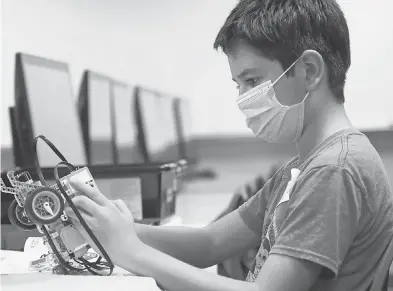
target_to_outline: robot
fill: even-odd
[[[95,275],[103,275],[102,271],[109,268],[109,275],[112,273],[113,265],[109,257],[92,232],[88,227],[80,215],[78,210],[73,206],[72,200],[75,196],[83,194],[73,189],[69,182],[70,178],[76,176],[92,187],[97,187],[95,182],[88,168],[84,167],[76,169],[64,159],[55,169],[56,185],[49,185],[40,181],[34,181],[31,177],[30,173],[26,171],[16,174],[15,171],[9,171],[6,176],[11,187],[7,187],[5,182],[0,178],[1,192],[8,193],[14,195],[14,199],[11,204],[8,210],[8,215],[11,223],[20,229],[27,231],[37,228],[40,233],[44,235],[43,240],[49,251],[48,254],[35,261],[31,262],[31,268],[38,270],[41,268],[52,268],[54,273],[64,274],[68,274],[87,270]],[[71,222],[64,211],[65,201],[72,207],[80,222],[100,250],[105,258],[106,262],[101,262],[101,258],[90,252],[88,252],[91,248],[84,238]],[[67,175],[58,179],[57,168],[60,164],[67,166],[72,171]],[[93,257],[98,257],[97,262],[90,262]],[[39,136],[49,143],[54,147],[45,137]]]

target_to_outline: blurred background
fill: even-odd
[[[237,1],[233,0],[210,1],[206,0],[170,0],[166,1],[152,0],[141,1],[125,0],[77,0],[61,1],[39,0],[32,1],[6,0],[2,2],[2,22],[1,153],[2,169],[12,166],[12,156],[9,151],[11,144],[11,130],[8,114],[8,106],[14,105],[14,90],[15,52],[22,52],[68,63],[71,79],[73,96],[76,102],[82,79],[82,74],[85,69],[96,71],[133,85],[144,85],[169,94],[187,98],[191,104],[192,135],[199,141],[199,156],[204,159],[243,155],[251,161],[236,165],[254,172],[265,169],[258,161],[265,163],[266,158],[284,160],[293,152],[277,157],[269,154],[270,147],[255,139],[245,125],[244,118],[235,104],[237,92],[231,78],[225,55],[213,50],[213,41],[224,20]],[[392,148],[393,98],[391,87],[393,76],[391,66],[393,59],[393,27],[389,13],[393,4],[388,0],[365,1],[339,0],[349,25],[351,41],[352,64],[348,74],[346,90],[346,108],[355,126],[371,134],[373,141],[387,160],[387,166],[391,172],[392,161],[389,155]],[[228,190],[243,179],[239,177],[226,183]],[[255,160],[254,153],[266,155]]]
[[[213,41],[224,20],[237,1],[233,0],[191,0],[187,1],[175,0],[162,1],[156,0],[137,1],[131,0],[77,0],[61,1],[39,0],[32,1],[14,0],[4,0],[3,4],[2,25],[2,80],[1,143],[3,147],[12,144],[7,111],[7,106],[12,105],[14,97],[14,65],[16,52],[23,52],[69,63],[72,85],[76,98],[82,72],[86,67],[132,84],[142,84],[162,91],[189,98],[192,102],[193,132],[199,136],[251,136],[235,103],[237,92],[231,78],[225,55],[213,50]],[[351,40],[352,63],[346,87],[347,109],[355,125],[364,130],[383,130],[393,123],[393,101],[391,87],[393,76],[391,66],[393,59],[393,28],[389,13],[392,7],[392,2],[387,0],[365,1],[339,0],[348,21]]]
[[[188,114],[183,112],[183,123],[187,122],[187,133],[183,132],[197,162],[201,179],[192,179],[178,194],[198,200],[179,200],[178,214],[193,223],[208,223],[226,207],[233,193],[257,177],[268,175],[273,167],[280,165],[295,154],[293,145],[269,145],[255,138],[245,124],[244,118],[236,106],[237,89],[231,78],[225,54],[213,50],[214,38],[237,0],[168,0],[164,1],[156,0],[72,0],[64,1],[42,0],[2,0],[1,83],[1,170],[16,167],[15,149],[8,108],[16,105],[18,82],[31,82],[28,88],[37,88],[37,93],[27,92],[30,104],[36,130],[41,125],[39,134],[48,134],[41,130],[45,125],[49,133],[57,125],[57,136],[52,136],[65,155],[83,163],[85,157],[78,159],[78,143],[85,148],[91,146],[87,164],[106,164],[146,162],[146,156],[161,148],[167,138],[175,144],[176,136],[170,111],[172,107],[163,101],[149,100],[148,94],[186,101]],[[338,0],[346,16],[350,30],[352,63],[348,74],[345,94],[347,111],[355,126],[366,134],[382,156],[393,185],[393,72],[393,24],[391,17],[393,2],[389,0]],[[27,69],[27,63],[37,64],[29,55],[61,63],[61,70],[67,73],[69,86],[59,83],[49,75]],[[77,107],[83,130],[78,133],[78,142],[74,138],[75,132],[68,130],[66,119],[77,112],[62,101],[65,97]],[[132,104],[119,102],[130,97],[139,99],[138,121],[144,126],[143,130],[131,127],[135,117],[128,110],[120,112]],[[143,139],[142,150],[121,152],[122,146]],[[22,73],[19,77],[16,53],[21,53]],[[39,91],[52,92],[53,100],[45,99]],[[105,99],[105,90],[111,92],[113,100]],[[173,150],[166,157],[171,160],[176,159]],[[163,162],[165,158],[160,157],[149,162]],[[114,142],[118,151],[111,156]],[[115,130],[111,122],[116,119]],[[159,102],[161,107],[153,109]]]
[[[251,143],[261,144],[253,139],[235,102],[237,92],[231,78],[225,55],[212,49],[213,41],[224,20],[237,1],[233,0],[210,1],[206,0],[170,0],[166,1],[152,0],[141,1],[127,0],[77,0],[61,1],[39,0],[32,1],[6,0],[2,2],[2,39],[1,134],[2,168],[8,167],[11,160],[7,151],[11,144],[10,126],[7,110],[14,102],[14,88],[15,52],[23,52],[68,63],[70,72],[73,95],[76,101],[83,71],[87,68],[113,77],[133,85],[140,84],[189,99],[191,103],[192,132],[196,138],[211,141],[234,139],[252,139]],[[348,74],[346,90],[346,107],[355,125],[366,132],[376,131],[377,140],[384,139],[390,132],[383,134],[393,123],[393,102],[391,86],[393,79],[391,67],[393,59],[393,27],[389,13],[393,4],[388,0],[365,1],[339,0],[349,25],[351,41],[352,65]],[[208,143],[200,151],[209,150]]]
[[[2,4],[1,149],[1,169],[9,168],[13,166],[11,129],[9,120],[8,107],[14,105],[15,53],[20,52],[67,63],[71,80],[72,97],[77,103],[84,70],[89,69],[127,83],[131,87],[141,85],[162,92],[187,99],[189,104],[193,138],[197,141],[198,157],[209,163],[219,160],[216,167],[228,172],[237,172],[237,179],[224,179],[221,191],[229,191],[251,175],[266,171],[267,165],[284,161],[293,154],[291,146],[270,146],[254,138],[246,126],[244,119],[235,102],[237,91],[232,81],[225,54],[213,51],[213,41],[224,20],[237,1],[233,0],[210,1],[206,0],[170,0],[166,1],[152,0],[141,1],[125,0],[77,0],[61,1],[39,0],[32,1],[14,0],[4,0]],[[392,176],[393,158],[393,97],[391,87],[393,80],[392,68],[393,60],[393,23],[389,20],[392,2],[388,0],[363,1],[339,0],[349,25],[351,41],[352,64],[348,74],[346,89],[346,108],[354,124],[369,135],[385,160],[387,168]],[[234,159],[241,159],[243,163],[235,163],[236,167],[226,167]],[[95,130],[99,136],[101,131],[105,131],[106,126],[96,126]],[[95,107],[106,107],[105,102],[95,102]],[[36,117],[46,119],[43,114]]]

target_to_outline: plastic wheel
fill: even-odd
[[[24,206],[27,214],[32,221],[37,224],[49,224],[54,222],[59,219],[63,212],[64,208],[64,202],[60,194],[55,190],[49,187],[43,187],[33,191],[27,195],[26,200]]]
[[[24,208],[19,206],[16,200],[13,200],[10,205],[8,209],[8,215],[10,222],[18,228],[25,231],[30,231],[36,228],[36,226],[27,216]]]

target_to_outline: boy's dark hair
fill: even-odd
[[[215,50],[220,48],[226,53],[230,52],[230,44],[233,39],[241,39],[260,50],[267,58],[278,61],[284,69],[288,68],[305,50],[310,49],[318,51],[322,56],[327,67],[330,88],[334,95],[339,101],[344,102],[344,87],[347,71],[351,63],[349,33],[344,14],[335,0],[241,0],[231,12],[218,34],[214,43]]]

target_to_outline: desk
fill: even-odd
[[[108,286],[117,291],[128,291],[132,290],[145,291],[159,291],[161,290],[156,284],[155,280],[151,278],[138,277],[134,276],[110,276],[106,277],[90,276],[66,276],[46,274],[39,274],[18,275],[1,275],[1,289],[4,291],[19,291],[23,290],[36,291],[50,290],[61,291],[79,290],[88,291],[93,291],[102,290],[102,288]]]
[[[28,273],[28,266],[30,261],[29,257],[22,252],[1,250],[1,259],[2,269],[7,269],[11,265],[15,274],[7,275],[1,275],[1,289],[5,291],[28,290],[32,291],[45,289],[50,290],[63,291],[76,290],[100,290],[103,285],[109,284],[118,291],[125,290],[130,290],[130,286],[137,287],[137,290],[145,291],[146,290],[156,291],[160,290],[157,286],[154,278],[141,277],[135,276],[120,268],[115,268],[112,276],[104,276],[106,277],[87,275],[69,276],[59,275],[55,275],[50,272],[36,273]]]
[[[4,291],[30,290],[31,291],[52,290],[61,291],[78,290],[91,291],[101,290],[102,286],[109,285],[117,291],[128,291],[132,289],[140,291],[158,291],[160,290],[153,278],[139,277],[129,273],[119,268],[114,270],[114,275],[102,277],[100,276],[73,276],[55,275],[51,273],[25,273],[29,263],[29,258],[25,256],[23,252],[1,250],[1,259],[2,269],[8,267],[5,265],[12,264],[15,272],[20,274],[5,275],[1,275],[1,289]]]

